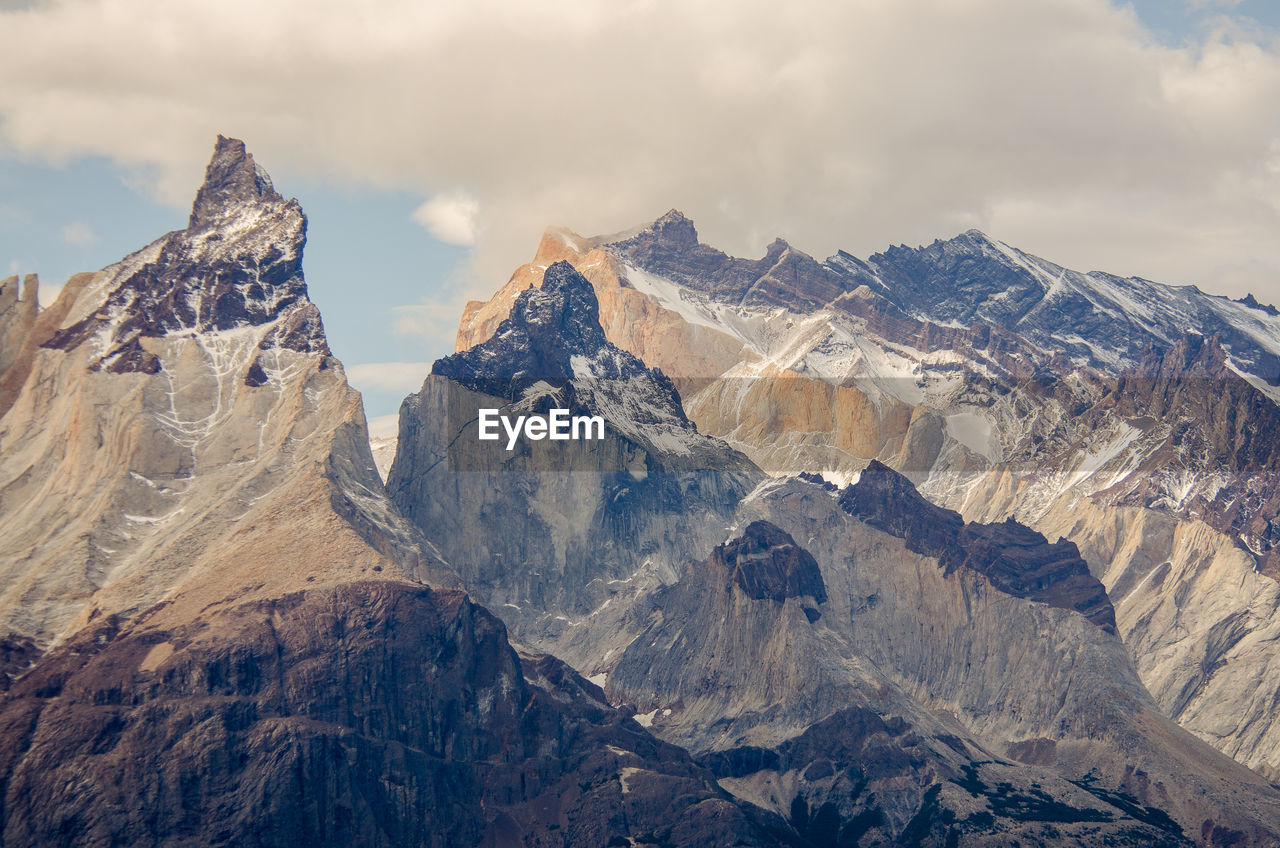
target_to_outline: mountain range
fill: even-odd
[[[1275,308],[1136,279],[1070,271],[972,231],[944,243],[819,261],[778,240],[760,260],[736,259],[700,242],[692,222],[675,211],[630,232],[588,239],[556,227],[490,300],[466,305],[455,346],[403,405],[385,481],[376,465],[360,400],[330,347],[302,270],[307,220],[238,141],[219,137],[187,225],[98,273],[75,276],[45,310],[34,278],[0,282],[0,844],[649,846],[1280,845],[1280,679],[1271,645],[1280,626],[1280,499],[1275,488],[1280,319]],[[601,439],[480,440],[480,410],[534,418],[558,409],[604,421]]]

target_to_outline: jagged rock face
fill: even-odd
[[[984,324],[1013,330],[1043,349],[1064,350],[1106,369],[1136,365],[1150,345],[1166,348],[1186,334],[1219,335],[1242,368],[1260,377],[1273,378],[1280,372],[1280,314],[1251,300],[1237,301],[1205,294],[1193,286],[1176,287],[1096,272],[1081,274],[1001,244],[974,230],[950,240],[915,249],[900,246],[870,257],[865,263],[888,299],[910,314],[939,323]]]
[[[185,231],[170,234],[118,266],[116,273],[94,282],[69,321],[41,345],[67,351],[94,340],[96,358],[91,367],[122,373],[133,371],[157,373],[161,361],[141,340],[174,334],[201,333],[276,324],[260,341],[261,351],[282,348],[304,353],[329,354],[318,311],[307,299],[301,264],[307,222],[296,200],[284,201],[239,141],[220,137]],[[249,379],[266,380],[261,360]],[[95,298],[103,289],[108,293],[101,302]]]
[[[789,815],[802,835],[862,834],[870,844],[898,840],[917,829],[934,830],[937,840],[982,845],[997,839],[1047,839],[1036,816],[1050,816],[1061,831],[1047,842],[1080,838],[1130,839],[1139,844],[1185,844],[1183,835],[1210,817],[1261,836],[1274,831],[1277,812],[1270,788],[1239,766],[1229,778],[1202,766],[1195,757],[1219,758],[1203,746],[1189,755],[1178,746],[1197,745],[1156,713],[1117,639],[1077,613],[1015,597],[968,568],[948,574],[935,557],[918,556],[847,514],[823,485],[768,483],[744,502],[738,522],[748,528],[652,598],[645,627],[607,675],[606,691],[613,700],[633,704],[657,735],[693,750],[739,796]],[[762,542],[791,558],[796,536],[818,545],[824,597],[752,598],[725,564],[732,552],[762,555]]]
[[[600,326],[598,302],[590,283],[567,262],[558,262],[547,269],[542,286],[522,293],[513,304],[509,317],[501,323],[492,341],[440,360],[433,366],[432,373],[444,376],[485,394],[513,399],[539,380],[563,385],[574,378],[573,356],[593,355],[608,344]],[[618,379],[634,378],[647,372],[648,368],[635,357],[620,357]],[[514,362],[519,362],[519,370],[511,369]]]
[[[1160,509],[1200,518],[1220,531],[1238,537],[1258,559],[1258,569],[1276,579],[1280,573],[1280,491],[1277,487],[1280,464],[1280,406],[1228,367],[1226,355],[1217,338],[1186,337],[1163,354],[1151,353],[1138,367],[1122,375],[1114,389],[1089,413],[1094,422],[1116,417],[1145,433],[1138,441],[1142,461],[1123,478],[1093,495],[1104,502]]]
[[[1122,374],[1110,396],[1100,402],[1100,411],[1109,411],[1126,419],[1152,418],[1159,422],[1185,425],[1172,433],[1172,447],[1196,456],[1207,468],[1216,468],[1233,475],[1248,475],[1275,468],[1280,458],[1280,442],[1275,437],[1280,430],[1280,409],[1264,394],[1229,368],[1226,354],[1217,337],[1186,336],[1165,352],[1149,354],[1135,369]],[[1192,433],[1184,423],[1197,425]]]
[[[1118,626],[1144,682],[1165,713],[1209,743],[1274,780],[1280,760],[1280,731],[1273,706],[1280,672],[1273,647],[1280,629],[1275,613],[1280,600],[1280,585],[1258,571],[1255,558],[1234,539],[1197,520],[1185,520],[1158,510],[1112,505],[1069,491],[1037,510],[1033,523],[1046,534],[1071,537],[1106,586],[1115,606]],[[1006,473],[983,476],[967,491],[963,509],[974,517],[1002,515],[1040,498],[1032,480]]]
[[[1077,612],[1112,634],[1116,632],[1115,612],[1102,584],[1092,575],[1074,543],[1061,539],[1051,546],[1044,536],[1010,519],[998,524],[965,523],[959,513],[937,507],[921,497],[904,476],[874,461],[862,472],[859,481],[842,492],[838,500],[844,511],[904,540],[910,550],[936,558],[946,573],[965,567],[985,576],[994,587],[1009,594]]]
[[[30,363],[32,343],[38,318],[38,278],[34,275],[29,275],[25,278],[20,294],[18,277],[14,276],[0,282],[0,416],[11,405],[19,387],[25,379],[25,373]]]
[[[35,275],[27,275],[20,290],[17,276],[0,281],[0,376],[9,371],[20,358],[26,342],[34,327],[38,311],[38,281]]]
[[[734,523],[755,528],[665,587],[626,575],[632,592],[591,593],[591,581],[560,581],[554,607],[535,592],[503,603],[511,620],[588,598],[565,622],[576,643],[596,646],[596,652],[567,651],[583,671],[604,673],[610,697],[635,705],[658,735],[703,754],[736,793],[777,810],[825,810],[819,832],[891,838],[935,830],[938,840],[950,839],[950,825],[981,813],[975,843],[1001,833],[1028,836],[992,811],[1010,811],[987,798],[1024,798],[1017,808],[1072,809],[1079,820],[1133,825],[1131,813],[1150,829],[1126,834],[1142,842],[1176,844],[1205,822],[1264,841],[1280,827],[1273,789],[1241,768],[1233,770],[1160,716],[1114,633],[1114,615],[1103,590],[1070,544],[1053,545],[1020,525],[968,526],[954,513],[937,522],[944,534],[921,553],[931,538],[887,522],[913,541],[889,543],[861,518],[919,517],[930,530],[941,511],[925,502],[904,478],[876,465],[865,487],[853,487],[844,510],[826,488],[759,490],[741,501]],[[849,801],[862,759],[806,761],[779,753],[792,739],[823,726],[802,750],[839,749],[840,738],[859,714],[853,703],[915,731],[907,740],[875,728],[849,743],[848,751],[885,758],[888,770],[875,778],[876,803]],[[774,591],[786,570],[766,567],[767,582],[736,568],[739,553],[787,548],[788,538],[752,523],[760,518],[819,548],[824,601]],[[966,772],[990,749],[1045,765],[1077,782],[1038,796],[1056,775],[1012,769],[1017,779]],[[919,774],[933,772],[972,782],[970,791],[920,785]],[[456,472],[439,480],[433,488],[457,488],[468,475]],[[960,718],[952,724],[919,705],[923,700]],[[801,833],[811,833],[807,812],[792,817]],[[493,515],[516,515],[514,504]]]
[[[958,721],[929,712],[867,658],[862,643],[874,637],[850,632],[847,603],[829,598],[815,559],[776,525],[757,519],[704,562],[688,566],[677,583],[660,590],[653,601],[648,628],[630,643],[606,681],[610,698],[633,704],[659,736],[692,750],[735,794],[786,815],[800,834],[819,844],[886,844],[919,830],[963,844],[996,844],[994,840],[1045,837],[1035,815],[1056,808],[1061,828],[1056,841],[1107,833],[1106,839],[1131,839],[1143,844],[1185,844],[1178,829],[1150,798],[1137,806],[1157,827],[1067,781],[1042,765],[995,765],[993,755]],[[759,574],[762,570],[782,577],[781,563],[798,564],[808,590],[776,594],[757,591],[759,581],[738,579],[743,572]],[[895,570],[899,565],[884,561],[861,568]]]
[[[963,729],[955,735],[999,756],[1048,766],[1069,780],[1099,779],[1094,788],[1133,795],[1141,804],[1166,811],[1189,836],[1206,820],[1253,834],[1248,838],[1266,845],[1280,827],[1280,798],[1276,789],[1239,765],[1232,764],[1165,718],[1145,690],[1120,639],[1078,612],[1017,597],[969,567],[947,573],[937,558],[914,553],[904,541],[871,527],[840,508],[838,496],[827,488],[798,480],[772,482],[743,503],[739,522],[764,518],[801,540],[820,564],[829,597],[817,626],[836,630],[839,642],[828,641],[820,656],[853,650],[864,665],[876,669],[913,699],[927,704],[936,714],[954,715]],[[660,711],[653,723],[654,732],[665,733]],[[929,723],[908,718],[927,737]]]
[[[619,237],[587,239],[596,267],[611,266],[622,284],[676,322],[671,336],[681,338],[681,364],[703,379],[680,383],[687,414],[705,432],[720,436],[770,473],[818,472],[843,483],[874,459],[906,473],[928,497],[974,521],[998,524],[1011,515],[1050,536],[1071,538],[1116,600],[1117,622],[1143,677],[1164,709],[1213,745],[1272,775],[1280,766],[1271,696],[1250,699],[1274,661],[1263,647],[1274,631],[1273,595],[1275,484],[1269,432],[1280,330],[1276,309],[1140,280],[1073,272],[973,232],[917,250],[896,248],[864,261],[841,252],[824,263],[809,291],[826,293],[830,274],[845,293],[815,308],[799,297],[771,306],[742,306],[752,261],[730,259],[697,242],[696,232],[684,216],[670,215],[648,228]],[[653,365],[662,355],[638,327],[616,341]],[[736,342],[742,353],[726,367],[723,349],[702,345],[688,331],[692,328]],[[1182,343],[1188,331],[1218,338],[1204,354],[1196,343]],[[506,308],[496,299],[482,308],[492,316]],[[609,300],[602,298],[602,323],[611,324]],[[585,252],[564,257],[584,268]]]
[[[629,604],[621,601],[672,578],[687,560],[704,558],[719,540],[737,502],[762,475],[749,461],[717,440],[699,435],[682,410],[679,396],[669,378],[607,342],[598,322],[598,306],[591,284],[565,262],[549,267],[541,287],[523,291],[491,340],[437,362],[420,392],[407,399],[401,411],[397,453],[386,486],[400,509],[441,545],[447,559],[477,596],[502,616],[521,640],[586,667],[621,649],[634,627],[612,616],[628,614]],[[558,408],[604,417],[604,439],[553,442],[521,440],[509,451],[503,441],[479,441],[476,419],[481,408],[499,408],[510,417]],[[607,639],[588,638],[580,620],[591,615],[614,622],[615,630]]]
[[[72,278],[53,307],[35,316],[0,287],[0,326],[7,405],[0,416],[0,690],[0,839],[4,844],[515,845],[579,844],[792,845],[795,836],[781,820],[733,800],[680,750],[653,738],[557,659],[513,651],[501,622],[456,592],[425,587],[459,585],[428,541],[387,499],[374,466],[360,402],[325,344],[318,312],[306,297],[300,262],[306,222],[295,201],[284,201],[238,142],[220,138],[187,230],[169,235],[100,273]],[[588,378],[606,366],[633,369],[655,411],[690,444],[700,438],[684,419],[674,391],[632,358],[587,359]],[[667,478],[667,487],[705,483],[697,497],[732,501],[750,480],[732,478],[721,490],[692,472]],[[660,457],[617,435],[612,441],[658,469],[686,443],[667,441]],[[672,512],[671,489],[655,485],[648,496]],[[732,452],[701,438],[704,455]],[[529,301],[528,326],[547,315]]]
[[[133,624],[107,620],[56,651],[19,682],[0,707],[0,773],[4,773],[4,844],[79,845],[319,845],[420,846],[588,844],[649,837],[673,845],[783,845],[782,823],[733,802],[679,749],[657,741],[603,701],[599,691],[554,659],[539,655],[516,656],[499,621],[458,593],[386,581],[307,590],[276,599],[226,605],[183,627],[155,627],[144,614]]]
[[[732,259],[697,242],[692,222],[673,212],[651,226],[628,236],[588,239],[549,230],[534,265],[524,267],[488,304],[470,306],[459,331],[460,350],[488,339],[522,286],[539,285],[538,264],[559,255],[574,263],[595,287],[610,340],[677,378],[689,417],[704,431],[721,436],[770,472],[823,469],[847,476],[874,457],[923,477],[939,460],[949,468],[987,461],[1004,447],[972,433],[968,418],[995,417],[1019,422],[1027,416],[1007,388],[1015,384],[1034,391],[1059,360],[1002,329],[942,327],[911,317],[864,283],[868,266],[842,254],[822,266],[790,248],[758,262]],[[791,282],[779,287],[779,269],[793,265],[804,270],[781,275]],[[977,367],[964,369],[962,357],[977,361]],[[947,420],[957,408],[964,411],[960,419]],[[1023,428],[1042,426],[1034,421],[1018,424]]]
[[[552,404],[576,414],[604,414],[608,427],[671,467],[718,467],[734,465],[745,472],[750,466],[718,442],[700,437],[685,415],[678,393],[669,377],[608,342],[599,324],[598,302],[591,284],[565,261],[548,268],[542,287],[523,291],[513,305],[510,318],[500,324],[495,336],[483,344],[435,362],[432,372],[470,390],[517,407]]]
[[[164,614],[183,622],[209,604],[228,597],[273,597],[314,581],[321,584],[362,574],[416,574],[450,584],[428,542],[387,503],[373,465],[360,398],[347,384],[340,363],[328,354],[318,313],[307,297],[300,267],[306,222],[296,201],[281,200],[239,142],[221,138],[187,230],[170,234],[101,272],[73,277],[50,308],[18,321],[24,341],[4,377],[8,401],[0,425],[0,633],[47,647],[104,615],[137,613],[169,598]],[[6,338],[16,324],[6,316]]]
[[[540,287],[547,268],[559,261],[568,261],[592,283],[597,295],[602,328],[609,342],[640,357],[646,365],[663,371],[683,392],[687,380],[699,381],[728,368],[749,354],[737,339],[711,327],[689,322],[631,285],[625,267],[608,253],[566,230],[552,228],[545,233],[532,262],[517,269],[505,286],[488,302],[469,301],[461,320],[455,349],[461,352],[490,339],[501,322],[508,317],[512,303],[524,289]]]
[[[712,299],[748,307],[798,307],[802,309],[819,308],[854,288],[846,279],[779,239],[770,244],[763,258],[756,261],[734,258],[700,243],[692,221],[676,210],[671,210],[652,225],[631,236],[608,244],[610,252],[637,267],[703,292]]]
[[[717,547],[708,562],[708,569],[721,574],[726,586],[736,585],[749,598],[760,600],[768,599],[780,604],[788,598],[810,596],[819,604],[826,600],[826,592],[817,564],[809,553],[798,546],[785,532],[768,522],[758,521],[749,525],[740,537]]]
[[[1163,353],[1153,351],[1140,366],[1121,375],[1051,438],[1003,470],[982,474],[950,490],[934,481],[935,490],[974,520],[997,520],[1014,512],[1044,532],[1074,540],[1115,601],[1118,625],[1146,685],[1167,713],[1215,746],[1270,776],[1280,764],[1280,718],[1275,711],[1275,657],[1269,647],[1276,631],[1273,526],[1276,522],[1274,439],[1276,410],[1262,389],[1227,366],[1224,351],[1215,340],[1189,337]]]

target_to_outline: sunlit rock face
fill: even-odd
[[[652,224],[617,236],[586,238],[549,230],[533,264],[521,269],[494,300],[471,306],[459,330],[459,351],[488,338],[520,290],[539,285],[546,266],[561,258],[577,266],[598,291],[601,323],[612,341],[656,367],[672,367],[687,415],[702,433],[720,437],[771,475],[806,473],[843,487],[874,462],[902,472],[931,501],[982,527],[990,585],[1027,597],[1076,585],[1061,598],[1039,597],[1051,606],[1074,607],[1102,631],[1114,624],[1157,708],[1206,741],[1268,776],[1278,772],[1275,657],[1265,647],[1274,636],[1273,525],[1275,380],[1280,370],[1280,315],[1249,297],[1237,302],[1181,287],[1063,268],[974,232],[918,249],[899,247],[862,260],[841,252],[820,263],[779,241],[759,260],[738,260],[700,243],[690,221],[671,212]],[[651,343],[641,315],[674,342],[679,356]],[[943,573],[965,579],[941,553]],[[776,522],[799,540],[804,537],[783,519]],[[1002,563],[998,551],[1019,551]]]
[[[301,265],[307,222],[297,201],[283,199],[240,142],[220,137],[186,229],[171,233],[99,273],[74,276],[51,307],[36,314],[34,281],[16,304],[7,281],[0,293],[0,348],[5,404],[0,422],[0,587],[0,630],[46,647],[105,615],[131,615],[168,599],[170,614],[179,618],[221,598],[261,596],[359,575],[444,575],[429,544],[385,501],[370,453],[361,403],[326,344],[319,312],[308,298]]]
[[[598,241],[549,232],[534,266],[521,270],[492,302],[468,309],[458,346],[402,409],[400,449],[388,483],[399,507],[442,544],[467,584],[529,644],[562,655],[659,736],[695,753],[740,798],[784,814],[803,837],[873,843],[926,837],[969,844],[1048,836],[1027,823],[1049,808],[1072,811],[1060,841],[1108,832],[1107,839],[1179,845],[1205,823],[1261,840],[1277,830],[1277,797],[1266,781],[1196,741],[1159,713],[1121,642],[1107,592],[1071,542],[1053,542],[1017,521],[976,523],[927,501],[908,478],[874,459],[882,454],[925,481],[936,465],[981,474],[1001,447],[986,419],[940,406],[942,396],[978,409],[1004,385],[1056,361],[1000,330],[933,328],[886,303],[866,287],[821,289],[839,304],[827,310],[802,292],[807,275],[839,276],[776,245],[762,263],[744,262],[698,246],[686,218],[670,214],[646,230]],[[756,351],[724,374],[672,380],[684,416],[609,335],[611,282],[689,324],[712,325]],[[476,439],[478,407],[528,413],[559,405],[604,413],[611,438],[576,445],[524,444],[513,450]],[[751,477],[746,488],[725,489],[743,460],[737,446],[777,473],[781,463],[823,459],[805,480]],[[874,333],[914,327],[914,341],[933,350],[922,387],[910,366],[879,374],[872,365],[908,362],[904,350]],[[1078,385],[1031,387],[1042,406],[1067,406],[1107,377],[1091,370]],[[589,392],[596,370],[574,366],[598,361],[630,391]],[[982,378],[966,373],[950,344],[984,352]],[[645,423],[661,424],[680,450],[664,450]],[[761,442],[698,419],[705,409]],[[672,488],[673,468],[702,475]],[[1011,421],[1024,412],[1017,398],[1002,407]],[[686,350],[679,361],[718,368]],[[832,383],[817,362],[849,378]],[[687,267],[666,254],[691,251]],[[817,315],[788,311],[791,300]],[[569,273],[593,249],[601,254]],[[732,369],[755,367],[751,380]]]
[[[220,138],[187,226],[100,272],[73,277],[52,308],[37,310],[35,280],[0,282],[0,691],[0,841],[7,845],[545,845],[548,834],[581,845],[631,844],[650,838],[678,846],[791,845],[795,834],[781,818],[734,799],[683,751],[652,736],[554,657],[512,647],[502,622],[469,599],[430,541],[388,500],[371,455],[361,402],[328,349],[318,311],[308,298],[301,265],[306,221],[297,202],[283,199],[239,141]],[[666,411],[687,427],[677,399]]]

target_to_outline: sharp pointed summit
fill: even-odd
[[[44,346],[66,351],[93,340],[95,355],[92,366],[116,373],[135,371],[154,373],[162,367],[159,358],[143,339],[270,325],[260,341],[262,350],[282,347],[302,352],[330,353],[319,313],[309,299],[302,268],[307,223],[299,202],[278,195],[265,171],[256,165],[242,142],[219,136],[204,184],[199,188],[188,229],[173,232],[97,274],[79,295],[67,318]]]
[[[282,196],[276,191],[268,174],[254,160],[243,141],[218,135],[212,158],[207,166],[205,179],[196,196],[189,221],[189,229],[207,226],[239,205],[256,201],[284,202]]]

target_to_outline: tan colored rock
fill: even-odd
[[[1069,492],[1035,516],[1022,509],[1037,529],[1051,537],[1061,536],[1075,541],[1113,599],[1119,631],[1133,655],[1138,672],[1162,710],[1201,739],[1274,780],[1280,777],[1280,728],[1274,706],[1280,698],[1280,660],[1273,647],[1280,634],[1280,584],[1257,572],[1253,558],[1230,538],[1198,520],[1185,520],[1152,510],[1110,505]],[[969,489],[963,511],[973,520],[993,519],[1016,511],[1031,498],[1034,479],[1006,473],[984,476]]]
[[[162,603],[151,615],[158,621],[187,622],[211,604],[260,598],[362,577],[419,578],[455,586],[422,536],[387,501],[370,452],[361,400],[326,347],[318,312],[307,298],[300,265],[306,223],[298,204],[278,196],[239,142],[221,139],[188,229],[171,233],[102,272],[73,276],[50,308],[34,314],[35,283],[15,302],[8,281],[0,291],[5,349],[0,405],[0,634],[48,647],[106,615],[132,616]]]
[[[517,294],[530,287],[540,287],[546,268],[557,261],[568,261],[593,284],[600,306],[600,321],[609,342],[640,357],[651,367],[658,367],[683,389],[719,375],[738,362],[755,358],[737,339],[711,328],[692,324],[627,284],[625,270],[604,250],[592,247],[589,241],[569,231],[554,227],[544,233],[533,261],[517,269],[508,281],[488,302],[469,301],[460,322],[455,351],[466,350],[490,338],[508,314]]]

